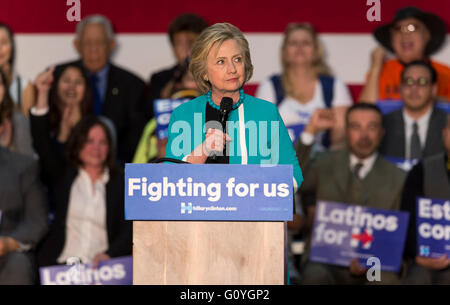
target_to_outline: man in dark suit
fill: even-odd
[[[0,147],[0,285],[9,284],[33,284],[35,280],[33,264],[34,260],[31,251],[48,230],[47,202],[45,194],[39,179],[39,174],[37,162],[30,158]]]
[[[444,127],[446,122],[446,114],[442,111],[435,108],[435,99],[437,92],[437,74],[433,67],[427,63],[422,61],[415,61],[406,65],[401,75],[402,79],[400,91],[404,105],[402,109],[392,112],[384,117],[384,126],[387,131],[380,147],[380,153],[386,156],[404,159],[421,159],[444,151],[441,135],[441,131]]]
[[[446,152],[425,158],[412,168],[408,175],[403,192],[401,208],[410,213],[409,224],[404,256],[407,262],[407,272],[404,280],[404,284],[424,285],[438,284],[450,285],[450,258],[445,255],[439,258],[424,257],[416,254],[418,250],[417,237],[417,212],[416,201],[418,197],[422,197],[434,199],[446,199],[450,201],[450,115],[448,115],[447,123],[441,134]]]
[[[405,177],[405,173],[381,157],[377,152],[380,143],[384,133],[382,122],[382,114],[376,105],[360,103],[349,108],[346,119],[346,125],[347,149],[322,153],[318,154],[307,163],[300,163],[305,170],[305,180],[300,190],[303,205],[306,209],[308,229],[311,230],[315,212],[316,200],[322,200],[390,210],[398,210],[400,205],[401,193]],[[368,283],[365,276],[366,270],[360,266],[357,260],[353,260],[348,268],[306,261],[308,253],[304,256],[304,263],[302,284],[363,284]],[[315,135],[321,130],[327,129],[333,126],[334,122],[333,115],[326,109],[314,113],[310,121],[296,144],[297,155],[300,161],[308,160]],[[399,279],[398,275],[392,272],[381,272],[382,284],[398,283]]]
[[[106,17],[99,15],[93,15],[85,18],[77,25],[77,36],[74,41],[74,45],[81,59],[74,62],[62,64],[56,67],[55,74],[61,73],[67,64],[76,64],[83,68],[91,78],[94,95],[94,114],[106,116],[114,123],[118,139],[117,156],[121,162],[131,162],[147,118],[144,111],[145,95],[145,83],[138,77],[130,72],[118,67],[110,62],[110,56],[115,46],[114,33],[110,22]]]

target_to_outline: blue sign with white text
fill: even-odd
[[[79,264],[67,265],[44,267],[40,268],[40,275],[41,285],[132,285],[133,276],[132,278],[133,263],[131,255],[124,257],[120,257],[100,262],[97,268],[93,269],[91,264]]]
[[[293,165],[262,166],[258,165],[216,164],[203,164],[199,165],[185,164],[126,164],[125,171],[125,219],[130,220],[208,220],[231,221],[287,221],[292,220],[293,212]]]
[[[436,258],[440,258],[445,254],[450,258],[450,199],[434,199],[418,197],[416,202],[417,224],[417,255],[425,257]]]
[[[286,126],[286,130],[287,129],[292,142],[295,143],[298,139],[305,128],[306,125],[304,124],[298,124],[296,125],[292,125]]]
[[[168,137],[168,128],[170,120],[170,117],[174,109],[180,105],[190,100],[191,99],[185,98],[183,99],[156,99],[154,102],[154,115],[156,119],[157,124],[156,131],[158,140],[164,139]]]
[[[386,156],[384,158],[388,161],[396,166],[401,169],[408,172],[409,171],[417,164],[419,160],[417,159],[407,159],[394,157]]]
[[[381,100],[376,103],[376,104],[380,109],[383,115],[389,114],[389,113],[402,108],[403,106],[403,101],[399,100]],[[447,113],[450,113],[450,103],[446,102],[436,102],[436,108]]]
[[[401,264],[409,216],[407,212],[392,211],[323,201],[319,201],[317,205],[311,242],[310,261],[342,266],[349,266],[351,261],[355,258],[359,260],[360,265],[366,267],[367,260],[371,257],[375,257],[380,260],[381,270],[392,271],[399,271]]]

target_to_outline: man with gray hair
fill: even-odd
[[[76,37],[74,41],[74,46],[80,56],[80,60],[59,65],[55,70],[55,76],[62,72],[67,65],[76,64],[83,68],[92,81],[92,88],[94,99],[93,111],[95,115],[103,115],[110,119],[115,125],[118,140],[117,155],[120,162],[131,162],[136,147],[146,120],[144,116],[145,90],[145,83],[138,77],[130,72],[118,67],[109,61],[116,44],[113,28],[110,22],[104,15],[90,15],[78,23]]]

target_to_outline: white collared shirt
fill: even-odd
[[[66,238],[64,248],[61,254],[57,260],[58,263],[65,263],[69,257],[79,257],[83,263],[92,262],[93,258],[99,253],[104,253],[108,248],[108,239],[106,225],[106,185],[109,180],[109,170],[105,169],[102,178],[98,180],[93,184],[87,172],[80,168],[78,175],[74,181],[71,188],[66,223]]]
[[[426,141],[429,124],[430,118],[434,107],[430,107],[429,111],[416,121],[408,115],[404,109],[402,110],[404,122],[405,136],[405,159],[410,159],[411,152],[410,151],[410,147],[411,137],[413,133],[413,126],[414,122],[417,122],[418,128],[418,132],[421,145],[422,149],[424,148]]]
[[[355,156],[354,154],[350,153],[350,171],[354,172],[353,171],[354,167],[359,163],[363,163],[361,164],[363,165],[359,171],[359,177],[360,179],[364,179],[369,173],[372,169],[378,155],[378,153],[376,152],[374,153],[368,157],[362,160]]]

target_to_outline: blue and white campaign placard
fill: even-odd
[[[132,256],[126,256],[111,259],[109,260],[100,262],[97,269],[93,269],[91,264],[83,264],[63,265],[44,267],[40,268],[40,275],[41,285],[132,285]]]
[[[291,221],[293,214],[293,165],[262,166],[258,165],[218,164],[203,164],[199,165],[185,164],[126,164],[125,171],[125,219],[130,220],[206,220],[229,221]]]
[[[417,254],[420,256],[434,258],[439,258],[446,254],[450,258],[450,199],[434,199],[418,197],[416,201],[417,229]]]
[[[394,157],[386,156],[384,158],[388,161],[396,166],[401,169],[408,172],[409,171],[417,164],[419,160],[417,159],[407,159]]]
[[[399,271],[401,264],[409,216],[407,212],[392,211],[324,201],[318,201],[317,206],[311,242],[310,261],[342,266],[349,266],[351,261],[356,257],[364,268],[369,257],[377,257],[380,261],[382,270],[391,271]]]
[[[403,101],[399,100],[390,99],[388,100],[381,100],[377,101],[376,105],[379,107],[383,115],[385,115],[397,110],[401,109],[403,106]],[[436,108],[441,110],[447,113],[450,113],[450,103],[446,102],[436,102]]]
[[[286,126],[286,130],[287,129],[292,142],[295,143],[299,138],[306,126],[305,124],[299,124],[295,125],[292,125]]]
[[[158,139],[164,139],[168,137],[168,128],[170,120],[170,117],[174,109],[180,105],[190,100],[191,99],[185,98],[183,99],[156,99],[154,102],[154,114],[156,119],[157,125],[156,131]]]

